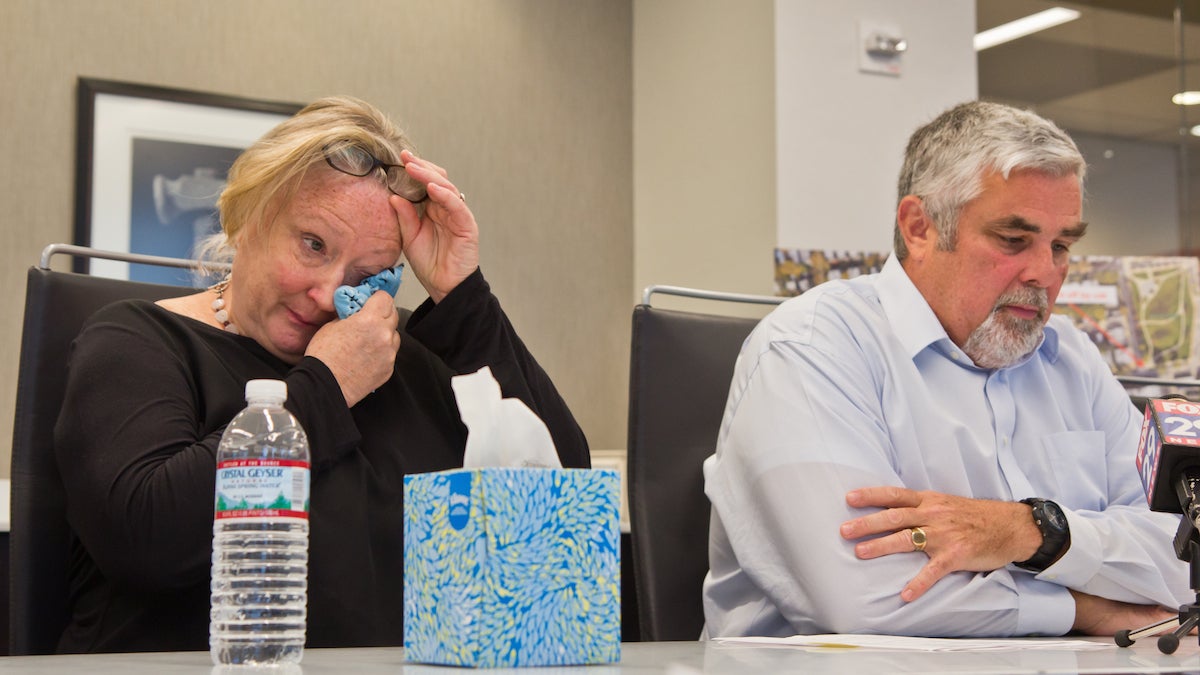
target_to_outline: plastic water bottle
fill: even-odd
[[[307,436],[297,421],[283,406],[287,393],[286,383],[278,380],[250,380],[246,386],[247,407],[230,422],[220,441],[217,461],[211,589],[210,652],[215,665],[236,664],[263,665],[299,663],[304,650],[306,623],[308,543],[309,457]]]

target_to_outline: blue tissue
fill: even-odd
[[[333,300],[335,308],[340,319],[346,319],[361,309],[374,292],[382,290],[394,297],[398,291],[404,266],[403,264],[393,269],[386,269],[377,274],[367,278],[357,286],[353,287],[346,285],[341,286],[335,290]]]

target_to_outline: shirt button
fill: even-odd
[[[958,352],[952,352],[951,354],[951,358],[956,361],[960,359],[960,356]]]

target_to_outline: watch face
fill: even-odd
[[[1068,527],[1066,519],[1060,508],[1054,502],[1043,502],[1043,511],[1050,526],[1057,530],[1062,531]]]

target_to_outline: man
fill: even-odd
[[[755,329],[739,356],[715,455],[706,462],[706,492],[713,504],[709,574],[703,586],[707,636],[774,635],[857,632],[933,636],[1107,634],[1166,618],[1190,598],[1186,566],[1173,554],[1172,539],[1179,517],[1149,512],[1133,461],[1142,418],[1088,339],[1051,310],[1067,272],[1069,250],[1088,229],[1081,219],[1081,184],[1086,164],[1071,139],[1055,125],[1031,113],[992,103],[974,102],[954,107],[912,135],[902,167],[892,255],[880,274],[824,284],[782,305]]]

